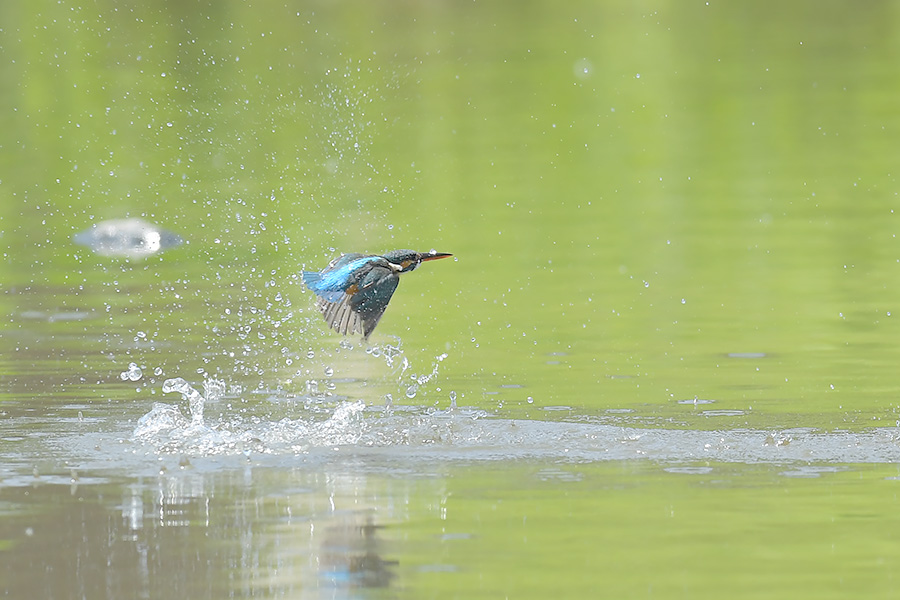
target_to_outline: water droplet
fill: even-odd
[[[136,381],[140,380],[143,374],[141,368],[135,363],[133,362],[129,364],[127,369],[120,374],[120,379],[124,381],[128,380],[132,381]]]
[[[308,359],[312,359],[315,357],[315,353],[311,348],[307,353],[307,357]]]
[[[416,397],[417,393],[418,387],[416,384],[412,384],[407,388],[406,393],[407,398],[412,399]]]
[[[533,404],[534,400],[533,397],[529,396],[527,398],[527,403],[532,404]]]
[[[592,62],[586,58],[581,58],[575,62],[573,69],[575,77],[584,80],[590,78],[593,70]]]
[[[326,366],[324,370],[324,373],[326,377],[332,377],[334,373],[334,369],[330,366]]]

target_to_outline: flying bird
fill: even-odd
[[[429,252],[417,252],[405,249],[388,252],[383,255],[369,255],[357,253],[346,253],[335,259],[321,272],[303,271],[302,278],[307,287],[317,295],[317,305],[329,326],[344,335],[361,334],[366,341],[377,325],[398,285],[401,274],[413,271],[423,262],[453,256],[449,253]]]

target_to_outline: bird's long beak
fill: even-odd
[[[453,255],[449,253],[429,252],[427,253],[419,253],[420,258],[420,262],[439,259],[449,257]]]

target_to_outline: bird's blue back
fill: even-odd
[[[386,260],[382,257],[376,255],[344,254],[321,272],[315,272],[303,271],[302,276],[303,281],[313,292],[331,302],[338,302],[346,290],[358,280],[361,272],[370,267],[372,263]]]

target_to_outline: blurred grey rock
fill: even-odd
[[[179,235],[160,228],[153,224],[138,218],[128,218],[103,221],[95,224],[90,228],[75,235],[73,239],[76,243],[86,246],[98,254],[108,256],[119,256],[133,258],[145,257],[181,244],[183,240]]]

